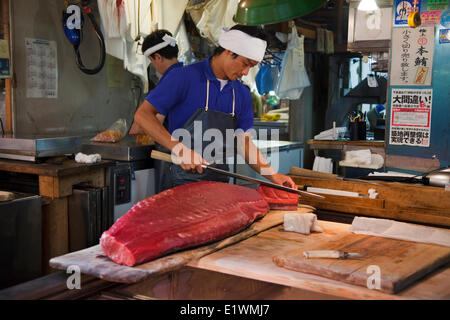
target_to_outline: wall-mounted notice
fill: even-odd
[[[430,141],[431,118],[433,89],[391,89],[390,139],[389,143],[392,145],[405,145],[412,146],[429,147]]]
[[[396,0],[395,5],[395,13],[394,24],[397,25],[408,25],[407,19],[409,14],[414,10],[414,6],[415,4],[416,8],[420,8],[420,1],[418,0]]]
[[[450,10],[446,10],[441,13],[441,25],[447,28],[450,28]]]
[[[11,74],[10,73],[10,63],[9,48],[8,41],[3,39],[0,39],[0,79],[3,78],[9,78]]]
[[[392,86],[401,85],[419,85],[430,86],[432,78],[432,71],[434,47],[434,26],[426,26],[428,27],[406,28],[394,28],[393,32],[392,49],[392,59],[390,75],[390,81]]]
[[[441,11],[423,11],[425,12],[421,12],[420,17],[421,15],[421,24],[422,26],[429,25],[439,25],[441,20]]]
[[[26,60],[27,66],[26,70],[27,78],[27,83],[26,98],[57,98],[58,87],[57,50],[56,42],[44,40],[25,38],[26,56]]]
[[[450,43],[450,29],[440,29],[439,32],[439,43],[441,44],[446,43]]]

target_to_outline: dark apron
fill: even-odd
[[[230,114],[214,110],[208,108],[209,102],[209,79],[207,82],[207,96],[205,108],[199,108],[183,126],[190,134],[191,139],[190,144],[190,148],[203,156],[203,152],[208,145],[211,144],[211,141],[203,141],[204,132],[209,129],[215,129],[220,131],[224,140],[226,139],[226,130],[229,129],[235,130],[237,125],[237,119],[235,115],[235,93],[233,88],[233,104],[232,113]],[[204,169],[202,174],[194,173],[189,170],[184,170],[181,166],[167,163],[167,167],[163,168],[162,174],[158,175],[160,179],[159,192],[181,185],[201,181],[210,181],[229,182],[229,177],[215,173],[209,170]],[[219,155],[222,163],[212,163],[211,159],[205,158],[205,160],[209,162],[211,166],[224,170],[229,170],[228,164],[226,164],[226,145],[221,141],[217,141],[216,146],[221,145],[221,155]],[[199,124],[201,122],[202,131],[194,130],[195,124]],[[196,142],[199,143],[201,140],[201,150],[195,150]]]

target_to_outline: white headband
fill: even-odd
[[[176,44],[176,39],[172,37],[167,34],[166,33],[162,39],[164,41],[160,43],[152,47],[151,47],[144,52],[144,55],[147,57],[161,49],[166,47],[166,46],[170,45],[173,47],[175,47],[177,43]]]
[[[219,38],[219,45],[225,49],[232,51],[234,53],[259,62],[263,60],[267,46],[267,42],[263,40],[249,35],[244,32],[237,30],[230,30],[225,28],[221,30],[221,34]]]

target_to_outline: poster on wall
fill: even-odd
[[[56,41],[50,41],[37,39],[25,38],[26,58],[26,84],[27,82],[26,95],[27,98],[57,98],[58,87],[57,52]]]
[[[0,79],[4,78],[8,78],[11,76],[10,69],[10,65],[9,46],[8,41],[3,39],[0,39]]]
[[[393,89],[391,91],[390,142],[391,145],[403,145],[423,147],[429,147],[430,143],[431,120],[432,102],[432,97],[433,89]]]
[[[422,26],[429,25],[439,25],[441,20],[441,11],[423,11],[425,12],[421,12],[420,17],[421,15],[421,24]]]
[[[414,6],[415,4],[416,8],[420,8],[420,0],[396,0],[395,5],[395,13],[394,24],[397,25],[408,25],[407,19],[409,14],[414,10]]]
[[[432,73],[434,46],[434,26],[426,26],[428,27],[406,28],[394,28],[393,32],[392,47],[392,59],[390,77],[390,82],[392,86],[401,85],[413,85],[430,86],[432,81]]]

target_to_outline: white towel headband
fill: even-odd
[[[177,43],[175,38],[172,37],[167,34],[166,33],[162,39],[164,41],[160,43],[152,47],[151,47],[144,52],[144,55],[147,57],[161,49],[166,47],[166,46],[170,45],[173,47],[175,47]]]
[[[225,28],[221,30],[221,34],[219,38],[219,45],[225,49],[232,51],[234,53],[259,62],[263,60],[267,46],[267,42],[263,40],[249,35],[244,32],[237,30],[230,30]]]

